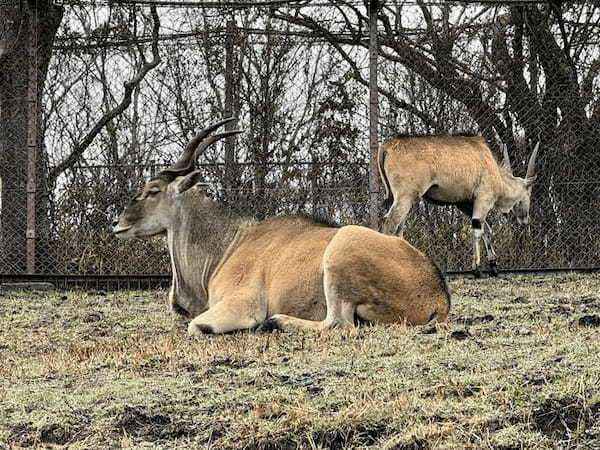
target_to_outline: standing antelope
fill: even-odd
[[[384,323],[424,324],[434,319],[444,321],[448,315],[450,298],[443,275],[432,261],[402,239],[385,235],[360,226],[331,227],[301,216],[277,217],[259,221],[236,216],[208,197],[199,172],[194,170],[197,157],[211,144],[222,138],[240,132],[232,131],[210,136],[211,132],[233,119],[226,119],[205,129],[189,142],[179,161],[148,181],[113,224],[113,233],[120,238],[143,238],[161,234],[166,235],[172,267],[172,283],[169,298],[173,311],[192,318],[188,328],[189,334],[221,333],[254,328],[309,329],[318,330],[339,326],[353,326],[355,319]]]
[[[497,208],[503,213],[513,212],[520,224],[528,224],[532,185],[535,179],[535,164],[539,141],[529,160],[526,178],[513,176],[507,149],[503,146],[504,162],[499,165],[483,138],[478,136],[424,136],[420,137],[401,137],[382,143],[378,153],[378,167],[385,187],[387,212],[382,228],[382,233],[403,235],[403,226],[412,204],[420,197],[431,203],[439,205],[454,205],[471,219],[473,234],[473,259],[472,268],[476,277],[481,277],[480,241],[483,237],[492,275],[497,275],[496,254],[493,246],[491,229],[485,220],[491,208]]]

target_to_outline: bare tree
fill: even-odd
[[[151,38],[150,44],[152,59],[148,59],[143,44],[132,46],[115,56],[114,52],[100,50],[90,53],[57,55],[58,59],[52,69],[55,76],[51,91],[47,92],[47,114],[45,121],[53,150],[50,156],[53,164],[48,167],[48,179],[51,183],[53,195],[51,199],[53,247],[46,250],[50,257],[47,267],[64,269],[64,262],[80,271],[97,271],[108,270],[96,250],[111,246],[102,230],[111,219],[111,211],[121,206],[135,187],[133,179],[148,174],[145,170],[151,158],[150,149],[144,147],[145,138],[140,116],[142,84],[161,61],[158,43],[160,23],[156,9],[152,6],[149,17],[142,14],[142,22],[138,28],[142,31],[149,27]],[[122,37],[132,35],[121,14],[115,13],[98,26],[88,22],[85,13],[69,19],[70,26],[78,26],[100,43],[115,33]],[[98,96],[93,92],[94,86],[99,86]],[[122,88],[115,80],[122,80]],[[79,111],[73,116],[74,108]]]
[[[124,91],[121,99],[117,104],[104,114],[95,122],[91,128],[74,147],[67,156],[50,171],[49,177],[52,181],[63,172],[74,165],[93,141],[96,136],[112,121],[123,113],[131,104],[134,93],[149,72],[161,63],[158,45],[158,38],[160,26],[159,18],[155,6],[151,6],[151,12],[153,24],[152,34],[153,38],[152,45],[152,60],[148,61],[145,56],[143,49],[139,51],[140,62],[137,71],[132,78],[124,83]],[[106,79],[104,79],[104,86],[106,86]]]
[[[27,221],[26,185],[28,136],[28,112],[39,115],[39,111],[32,111],[28,106],[28,91],[32,85],[38,87],[36,104],[41,107],[41,88],[44,84],[51,55],[53,42],[63,15],[63,8],[55,5],[50,1],[25,2],[15,0],[0,3],[0,124],[0,167],[2,218],[0,244],[0,259],[9,265],[0,268],[0,272],[22,272],[25,268],[25,249]],[[31,85],[28,75],[33,64],[38,78]],[[34,60],[29,59],[28,55],[33,43],[37,43]],[[37,170],[38,186],[44,187],[43,173]],[[36,142],[38,155],[43,155],[41,139]],[[43,216],[43,203],[39,203],[42,208],[36,215]],[[46,193],[42,190],[37,194],[43,199]]]

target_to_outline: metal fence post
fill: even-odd
[[[28,80],[27,103],[28,107],[27,146],[27,167],[26,202],[27,206],[26,229],[26,261],[27,273],[31,274],[35,273],[36,267],[36,194],[37,190],[36,177],[37,154],[38,144],[38,72],[38,60],[37,56],[38,48],[38,8],[30,8],[30,17],[29,15],[31,36],[29,40],[28,57]]]
[[[229,117],[235,114],[233,106],[234,100],[234,50],[236,27],[234,19],[227,22],[225,45],[225,88],[224,117]],[[228,136],[225,141],[225,156],[224,185],[227,190],[226,197],[230,201],[234,196],[231,190],[234,186],[235,170],[234,166],[235,162],[235,136]],[[226,124],[226,131],[232,131],[237,125],[237,121]]]
[[[378,7],[378,0],[370,0],[369,3],[369,108],[369,151],[369,225],[374,229],[378,229],[379,215],[378,201],[379,187],[379,176],[377,164],[379,107],[378,96],[378,81],[377,77],[378,67],[377,15]]]

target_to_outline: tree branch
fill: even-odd
[[[447,70],[442,68],[451,65],[456,68],[456,60],[448,55],[433,54],[433,58],[426,56],[426,52],[420,51],[416,48],[418,44],[402,36],[393,35],[389,21],[380,14],[383,23],[387,33],[379,38],[381,45],[389,48],[394,51],[394,55],[384,52],[380,49],[379,53],[386,59],[400,63],[452,98],[462,103],[468,110],[472,119],[477,122],[482,132],[488,139],[493,139],[493,129],[501,136],[505,134],[505,127],[493,108],[482,97],[481,89],[477,81],[458,76],[454,70],[450,77]],[[342,56],[350,66],[353,72],[353,77],[363,84],[356,65],[341,47],[343,45],[357,45],[353,40],[332,33],[313,18],[306,16],[291,16],[281,12],[273,14],[275,18],[307,28],[324,37]],[[378,90],[397,106],[407,109],[411,107],[395,97],[392,93],[382,89]],[[368,43],[361,41],[359,46],[366,48]],[[410,112],[416,114],[413,108]],[[418,117],[423,118],[423,113]]]
[[[128,108],[132,101],[132,95],[135,89],[144,79],[147,74],[161,62],[158,46],[158,41],[160,25],[160,21],[155,6],[150,7],[153,20],[153,32],[152,51],[153,59],[149,62],[143,63],[138,72],[131,80],[124,83],[124,92],[122,100],[116,107],[104,114],[64,160],[53,168],[50,172],[48,178],[51,184],[63,172],[73,166],[79,159],[97,136],[109,122],[119,116]]]
[[[274,18],[297,24],[309,28],[322,34],[329,44],[334,47],[340,56],[344,59],[351,69],[351,74],[354,79],[361,84],[368,87],[369,83],[361,74],[358,65],[342,47],[338,38],[315,22],[312,18],[304,16],[302,19],[286,15],[274,14]],[[386,89],[379,87],[378,92],[386,97],[392,104],[398,108],[403,109],[413,114],[421,119],[425,124],[434,129],[439,129],[439,124],[429,116],[413,106],[399,99]],[[351,40],[343,43],[350,44],[355,43]]]
[[[523,23],[522,7],[517,6],[510,9],[511,15],[510,25],[515,25],[515,36],[512,42],[513,56],[511,57],[508,48],[506,30],[507,24],[500,20],[494,27],[491,43],[491,56],[490,60],[496,70],[506,82],[506,89],[507,101],[511,108],[517,115],[521,123],[529,136],[536,135],[539,125],[539,121],[543,114],[537,97],[533,93],[524,76],[523,41]],[[507,127],[504,135],[500,135],[502,141],[510,146],[514,145],[511,128]],[[505,119],[508,125],[508,117],[505,113]]]

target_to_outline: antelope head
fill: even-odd
[[[213,135],[209,135],[218,128],[235,119],[231,117],[207,127],[200,132],[187,144],[180,159],[157,175],[148,179],[143,187],[130,201],[117,220],[112,223],[112,233],[119,238],[143,238],[165,233],[169,227],[178,205],[177,201],[180,196],[192,187],[201,183],[201,176],[199,171],[195,170],[196,160],[209,146],[221,139],[241,132],[241,130],[229,131]]]
[[[525,178],[513,177],[520,181],[520,191],[517,195],[517,200],[511,210],[520,224],[527,225],[529,222],[529,214],[531,202],[531,194],[533,184],[536,178],[535,165],[539,147],[539,141],[535,147],[529,159],[527,171]],[[506,146],[502,144],[503,152],[503,166],[512,176],[512,169]]]

